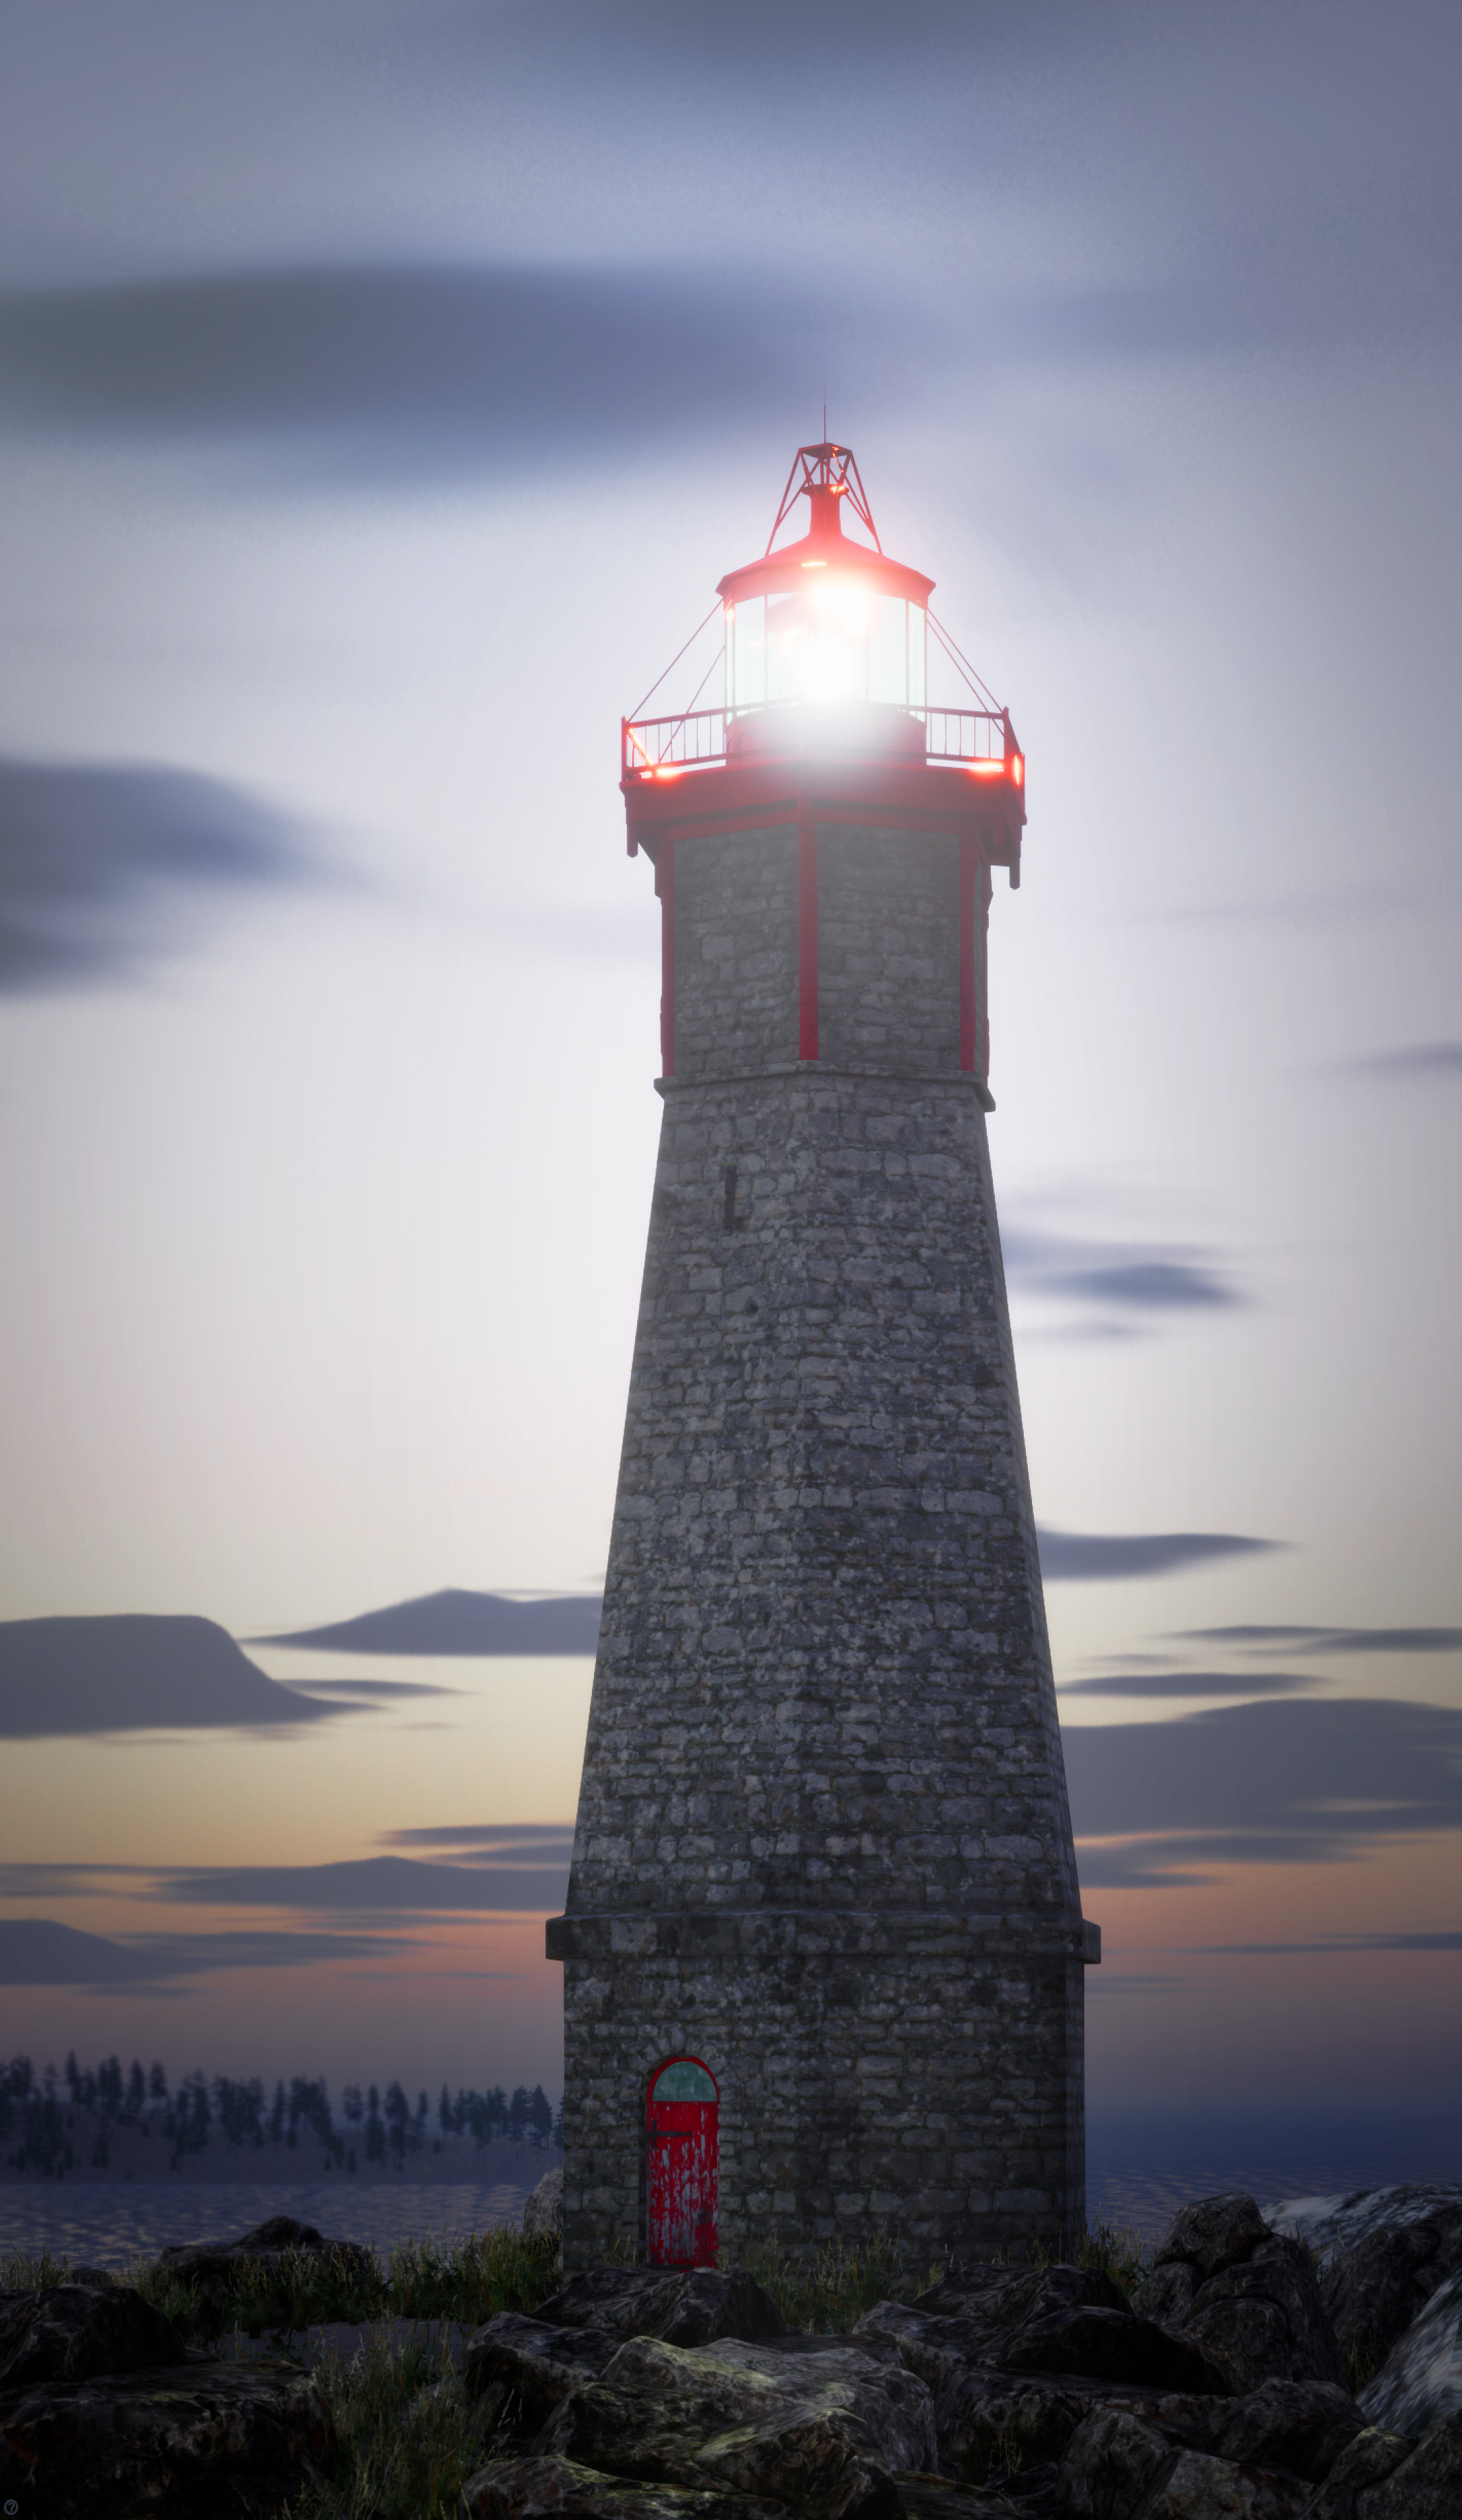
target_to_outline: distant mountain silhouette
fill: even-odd
[[[250,1640],[257,1644],[301,1646],[317,1650],[450,1656],[591,1655],[596,1651],[601,1606],[601,1595],[565,1595],[526,1600],[459,1589],[446,1589],[330,1625]]]
[[[266,1677],[218,1624],[198,1616],[114,1615],[0,1622],[0,1737],[20,1738],[107,1732],[124,1730],[297,1725],[318,1721],[348,1711],[340,1705],[310,1700]]]

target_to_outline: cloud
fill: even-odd
[[[1243,1650],[1266,1654],[1271,1652],[1380,1653],[1437,1653],[1462,1650],[1462,1627],[1328,1628],[1296,1624],[1265,1626],[1253,1624],[1174,1632],[1181,1640],[1236,1645]]]
[[[0,1623],[0,1737],[30,1738],[141,1730],[301,1726],[350,1711],[340,1704],[312,1702],[264,1676],[220,1626],[203,1617],[135,1615],[65,1617]]]
[[[1211,1863],[1346,1862],[1387,1837],[1462,1828],[1462,1712],[1390,1700],[1335,1699],[1303,1704],[1257,1703],[1202,1711],[1165,1721],[1072,1729],[1063,1737],[1074,1827],[1081,1847],[1077,1860],[1083,1880],[1115,1886],[1172,1886],[1176,1867]]]
[[[203,1975],[225,1969],[292,1967],[326,1960],[377,1958],[406,1947],[400,1940],[365,1933],[256,1931],[178,1936],[137,1935],[122,1941],[88,1933],[49,1919],[0,1919],[0,1984],[15,1986],[144,1987],[168,1978]]]
[[[556,1596],[526,1600],[463,1590],[445,1590],[330,1625],[250,1641],[260,1644],[304,1646],[317,1650],[441,1656],[591,1655],[596,1651],[602,1597],[596,1594]]]
[[[1269,1956],[1416,1952],[1462,1952],[1462,1931],[1403,1931],[1331,1936],[1290,1943],[1261,1943],[1189,1947],[1195,1952],[1210,1955]]]
[[[1037,1299],[1097,1306],[1069,1335],[1103,1338],[1125,1334],[1159,1317],[1228,1310],[1243,1306],[1249,1299],[1213,1266],[1210,1255],[1179,1244],[1103,1241],[1014,1225],[1002,1232],[1002,1251],[1008,1281],[1021,1295]]]
[[[314,268],[271,268],[13,294],[0,300],[0,415],[46,430],[268,446],[302,468],[401,477],[548,469],[572,458],[602,462],[686,432],[718,435],[808,406],[809,392],[858,373],[864,407],[917,347],[912,318],[862,296],[855,322],[829,292],[723,270],[406,263]]]
[[[1373,1054],[1338,1063],[1344,1072],[1382,1082],[1408,1083],[1462,1078],[1462,1041],[1434,1041]]]
[[[424,1697],[460,1696],[463,1692],[443,1685],[398,1680],[330,1680],[294,1677],[282,1685],[306,1696],[340,1700],[369,1706],[379,1701],[405,1700]]]
[[[1087,1695],[1178,1699],[1184,1697],[1252,1697],[1286,1694],[1329,1685],[1321,1676],[1293,1673],[1237,1673],[1137,1670],[1088,1678],[1061,1684],[1061,1696]]]
[[[565,1854],[548,1861],[493,1864],[484,1858],[470,1865],[421,1862],[398,1856],[384,1856],[309,1866],[218,1867],[202,1869],[154,1871],[152,1897],[198,1906],[236,1906],[314,1912],[442,1912],[446,1911],[554,1912],[561,1909],[567,1891],[568,1862]]]
[[[1194,1564],[1275,1550],[1290,1544],[1243,1536],[1197,1533],[1131,1534],[1084,1534],[1040,1530],[1037,1535],[1041,1571],[1045,1582],[1120,1580],[1168,1575]]]
[[[154,957],[191,939],[206,913],[228,899],[323,879],[323,866],[304,841],[301,827],[237,786],[160,765],[43,763],[0,756],[0,991],[37,992],[133,976]]]
[[[410,1828],[389,1832],[385,1842],[393,1846],[421,1846],[455,1850],[460,1861],[479,1864],[509,1853],[522,1863],[544,1862],[567,1868],[571,1858],[574,1834],[573,1824],[520,1823]]]

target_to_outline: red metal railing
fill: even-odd
[[[768,712],[717,708],[688,711],[678,716],[621,721],[621,760],[624,779],[646,780],[726,763],[730,731],[741,726],[753,738]],[[923,757],[930,762],[1003,765],[1020,757],[1007,711],[955,709],[927,706],[900,708],[895,716],[922,726],[925,738]],[[778,748],[774,741],[763,745],[749,743],[745,757],[774,757]],[[791,706],[787,707],[786,721],[791,732]]]

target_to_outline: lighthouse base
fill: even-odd
[[[654,2255],[645,2096],[666,2057],[695,2055],[719,2091],[719,2247],[723,2264],[773,2237],[794,2255],[811,2255],[832,2242],[866,2246],[881,2234],[916,2264],[1056,2246],[1084,2228],[1081,1968],[1100,1955],[1094,1926],[1029,1915],[720,1910],[560,1916],[548,1925],[548,1952],[566,1963],[565,2266],[583,2267],[629,2247],[638,2261]]]

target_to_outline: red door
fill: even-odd
[[[650,2264],[683,2266],[714,2265],[717,2253],[718,2175],[718,2093],[711,2076],[698,2060],[682,2057],[663,2064],[651,2082],[647,2111],[648,2178],[648,2259]]]

